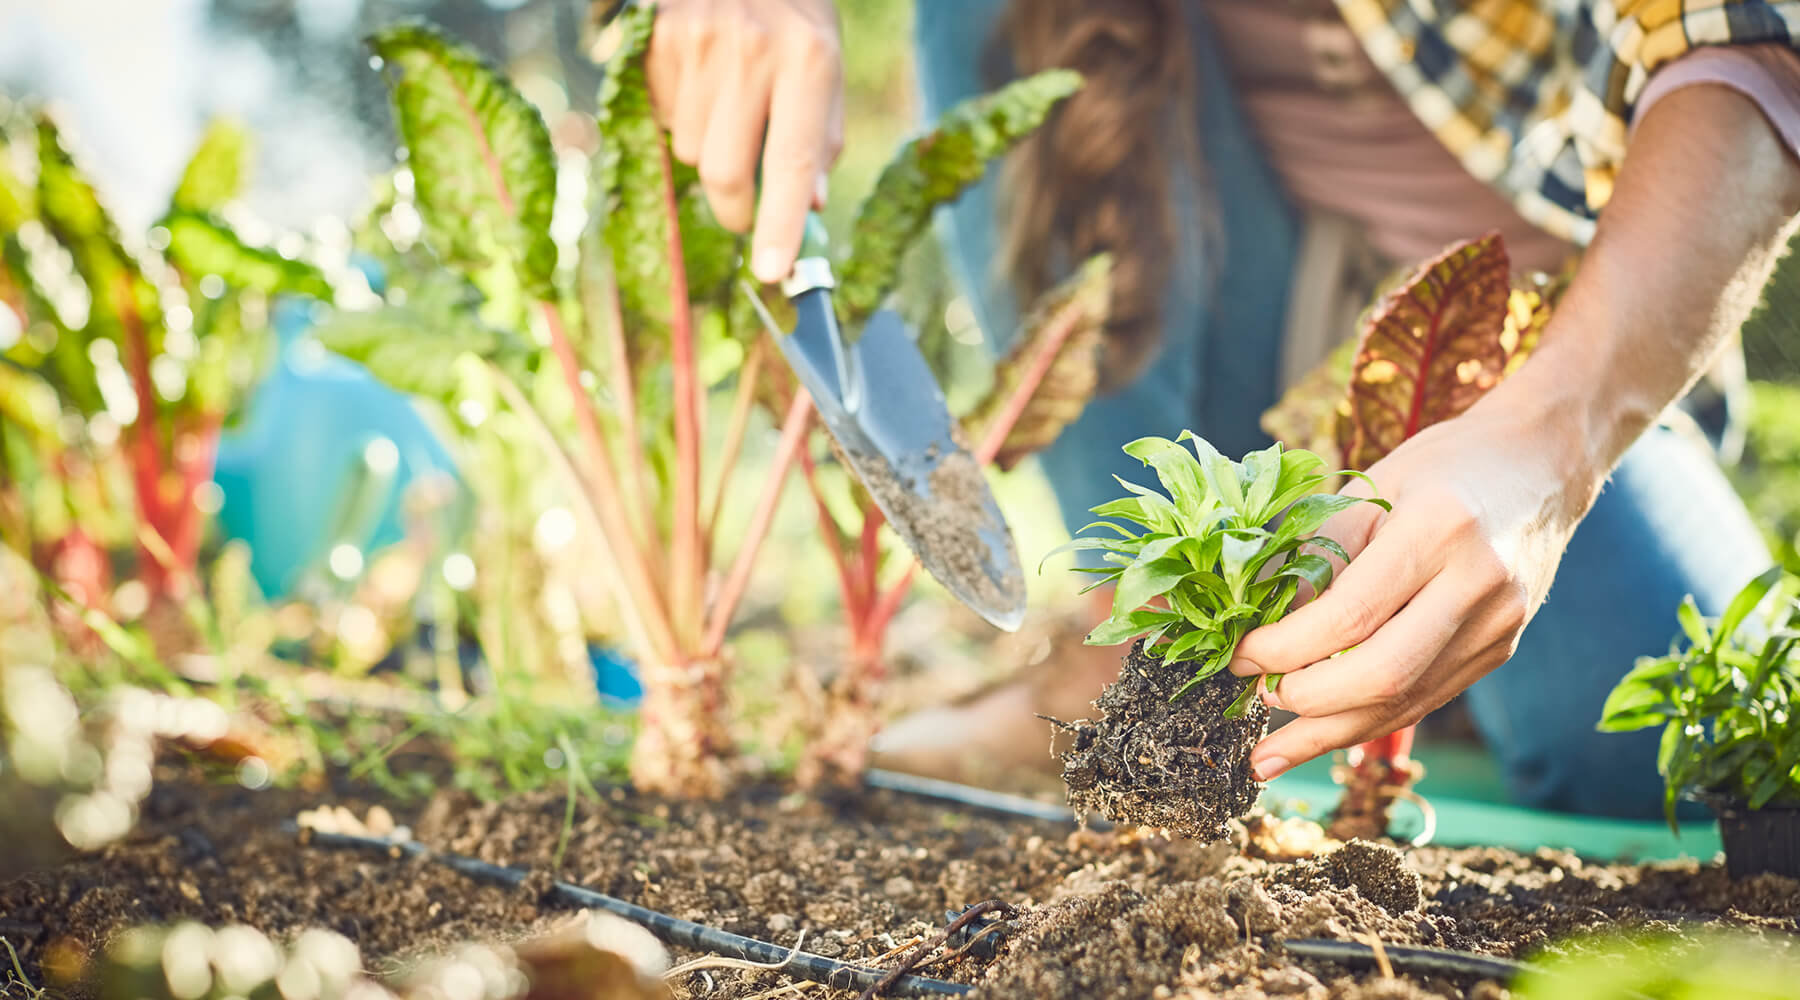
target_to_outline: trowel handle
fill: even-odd
[[[783,294],[791,300],[811,291],[835,288],[835,281],[828,258],[828,238],[824,224],[816,213],[808,212],[801,244],[793,272],[781,285]]]

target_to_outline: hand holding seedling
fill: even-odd
[[[1410,726],[1509,658],[1531,613],[1542,603],[1569,536],[1586,505],[1538,434],[1505,405],[1478,406],[1460,418],[1426,429],[1368,470],[1378,489],[1393,505],[1392,513],[1361,504],[1337,516],[1320,532],[1341,544],[1352,560],[1325,593],[1285,618],[1247,634],[1229,668],[1238,675],[1286,674],[1264,701],[1303,716],[1266,737],[1251,756],[1258,777],[1267,780],[1300,762]],[[1369,488],[1358,480],[1346,492],[1367,496]]]
[[[670,132],[674,157],[697,168],[711,208],[721,225],[739,233],[754,228],[750,261],[759,280],[775,283],[789,274],[800,247],[807,209],[824,205],[826,172],[836,158],[843,142],[842,67],[836,11],[830,0],[660,0],[647,63],[650,96],[659,122]]]
[[[1356,559],[1320,599],[1245,637],[1230,668],[1237,674],[1283,673],[1271,703],[1303,716],[1265,738],[1251,758],[1265,780],[1306,760],[1413,723],[1504,662],[1547,590],[1564,547],[1610,470],[1660,413],[1693,384],[1726,334],[1743,323],[1800,201],[1800,169],[1752,102],[1723,88],[1688,88],[1657,104],[1638,124],[1595,238],[1528,362],[1492,389],[1458,377],[1459,361],[1429,375],[1486,395],[1435,424],[1372,391],[1371,407],[1404,417],[1400,443],[1367,471],[1394,511],[1350,508],[1322,529]],[[1384,376],[1402,369],[1390,355]],[[1371,363],[1367,339],[1358,364]]]

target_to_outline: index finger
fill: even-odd
[[[1385,518],[1363,550],[1323,594],[1279,620],[1249,632],[1238,647],[1230,667],[1235,674],[1285,673],[1305,667],[1368,639],[1425,586],[1435,567],[1436,553],[1411,518]]]
[[[803,32],[781,67],[772,92],[769,127],[762,162],[762,185],[753,237],[752,271],[763,282],[778,282],[790,273],[801,243],[807,213],[826,167],[831,117],[841,77],[834,41],[823,33]]]

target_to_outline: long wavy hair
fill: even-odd
[[[1196,128],[1196,81],[1184,0],[1013,0],[997,30],[989,62],[990,73],[1004,64],[1022,75],[1058,66],[1080,71],[1087,82],[1003,165],[1003,266],[1021,303],[1028,303],[1088,256],[1107,251],[1113,258],[1112,310],[1106,332],[1101,388],[1114,389],[1134,379],[1154,355],[1161,341],[1164,297],[1174,276],[1183,222],[1173,188],[1178,176],[1199,180],[1202,168]]]

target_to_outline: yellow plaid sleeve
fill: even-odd
[[[1611,191],[1613,177],[1623,158],[1631,112],[1652,72],[1698,46],[1767,43],[1800,44],[1800,3],[1711,0],[1466,0],[1336,0],[1343,17],[1416,114],[1473,174],[1507,194],[1527,220],[1584,245]]]

